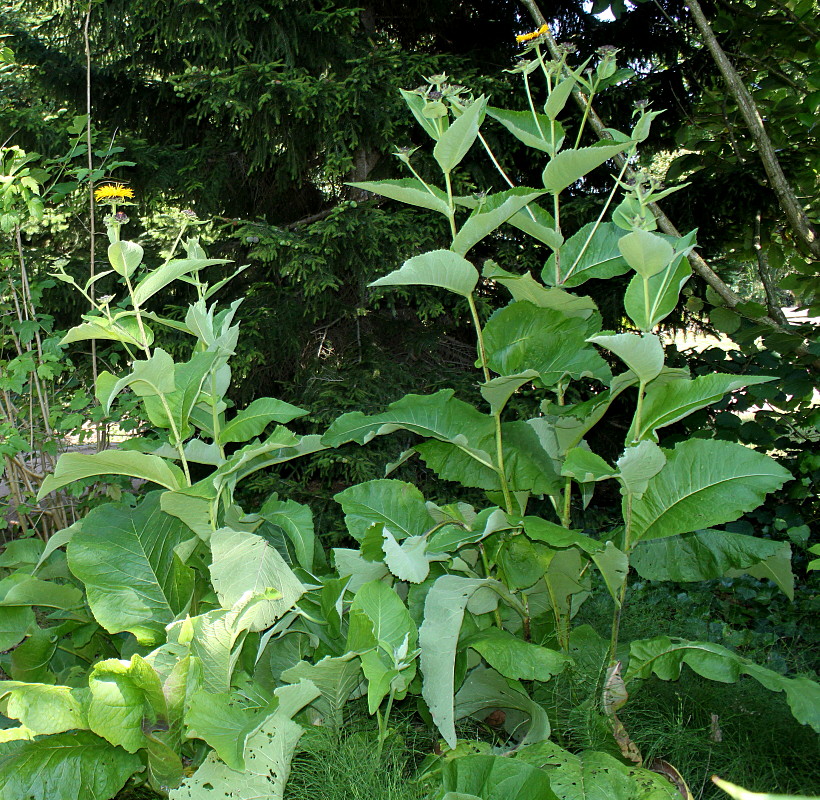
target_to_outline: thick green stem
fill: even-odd
[[[172,413],[165,396],[160,392],[158,396],[162,405],[169,422],[174,446],[179,456],[188,486],[192,485],[189,467],[184,451],[183,444],[180,435],[173,418]]]
[[[609,652],[609,661],[610,665],[617,661],[617,651],[619,639],[620,624],[624,606],[628,583],[628,572],[619,591],[618,603],[614,607]],[[626,508],[623,550],[628,557],[631,551],[631,538],[632,504],[633,495],[631,493],[626,496]]]
[[[571,503],[572,483],[572,479],[568,477],[565,486],[563,500],[563,509],[561,517],[561,526],[568,529],[571,527]]]
[[[448,219],[450,224],[451,234],[454,240],[457,234],[457,230],[455,220],[455,206],[453,198],[451,178],[450,172],[446,171],[444,174],[449,208]]]

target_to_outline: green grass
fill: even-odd
[[[421,732],[408,723],[396,723],[396,732],[387,739],[380,758],[376,752],[377,729],[370,719],[354,720],[337,732],[324,728],[312,728],[305,732],[293,760],[291,775],[285,793],[285,800],[424,800],[428,793],[414,779],[417,764],[431,748],[433,739],[427,731]]]

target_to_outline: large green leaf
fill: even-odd
[[[478,205],[472,215],[464,222],[454,239],[450,249],[463,256],[476,244],[531,202],[541,196],[545,192],[522,187],[518,187],[488,196],[483,202]]]
[[[129,241],[117,241],[110,244],[107,251],[108,258],[111,265],[115,272],[122,276],[129,277],[138,268],[142,261],[144,250],[139,244]]]
[[[408,204],[435,211],[447,216],[450,212],[446,193],[434,186],[427,186],[414,178],[405,178],[398,180],[388,180],[350,183],[353,187],[378,194]]]
[[[551,455],[545,448],[536,430],[525,421],[502,423],[502,437],[505,466],[509,487],[514,491],[526,491],[535,494],[555,494],[563,486],[563,481],[558,475]],[[458,446],[444,442],[431,440],[417,445],[415,449],[428,466],[442,478],[459,482],[463,485],[497,491],[501,489],[498,473],[484,462]],[[495,449],[494,434],[489,432],[477,449],[487,452]]]
[[[340,503],[345,514],[345,523],[351,536],[358,541],[362,540],[368,529],[375,523],[383,523],[398,541],[409,536],[421,536],[434,526],[433,520],[428,511],[422,494],[414,485],[394,479],[376,479],[352,486],[334,496],[334,500]]]
[[[482,270],[482,275],[499,283],[509,290],[514,301],[528,301],[539,307],[551,308],[562,313],[567,316],[577,316],[587,319],[598,311],[594,302],[588,296],[577,296],[557,288],[548,288],[535,280],[529,272],[522,274],[515,274],[503,269],[494,262],[487,260]]]
[[[67,609],[76,608],[83,604],[83,593],[75,586],[68,584],[62,584],[24,575],[18,572],[0,581],[0,607],[33,606]]]
[[[489,107],[486,113],[492,118],[498,121],[517,138],[529,147],[548,153],[553,151],[551,136],[550,118],[542,114],[533,115],[532,111],[512,111],[504,109]],[[556,142],[560,147],[560,142],[563,138],[563,129],[560,124],[556,124]]]
[[[299,565],[309,572],[313,570],[316,542],[312,512],[309,506],[298,503],[293,500],[279,500],[275,494],[265,502],[259,513],[265,520],[283,531],[292,544],[296,559]]]
[[[31,607],[25,606],[0,608],[0,650],[9,650],[19,644],[26,636],[28,632],[35,624],[35,615]]]
[[[182,276],[209,266],[231,263],[225,259],[187,258],[185,259],[175,259],[167,262],[152,271],[135,286],[133,295],[135,303],[140,306],[172,282]]]
[[[156,348],[150,358],[143,360],[137,360],[132,363],[132,371],[112,384],[108,378],[108,373],[101,373],[97,380],[97,387],[96,396],[105,409],[106,413],[110,412],[111,405],[117,394],[125,388],[130,386],[133,392],[139,396],[153,396],[161,394],[169,394],[175,390],[174,371],[174,360],[167,352],[160,348]]]
[[[12,800],[87,800],[91,798],[106,800],[115,796],[131,775],[143,766],[139,756],[112,745],[86,730],[49,736],[38,737],[30,741],[19,741],[0,744],[0,796]]]
[[[705,678],[726,683],[735,683],[743,674],[753,678],[770,691],[783,692],[795,718],[802,724],[811,726],[816,732],[820,732],[820,684],[804,677],[789,678],[744,658],[729,650],[713,643],[689,641],[662,636],[631,643],[628,669],[625,678],[626,683],[636,678],[648,679],[653,673],[663,680],[675,680],[679,677],[684,663]]]
[[[661,272],[671,263],[675,256],[675,250],[668,240],[658,235],[638,228],[621,237],[618,244],[621,253],[629,265],[642,277],[649,278]]]
[[[89,695],[88,690],[40,683],[26,683],[18,681],[0,681],[0,696],[6,704],[5,715],[18,720],[35,735],[55,734],[71,730],[80,730],[88,728],[87,710]]]
[[[433,250],[406,260],[401,268],[371,283],[372,286],[420,285],[425,286],[441,287],[464,297],[469,297],[477,284],[479,276],[475,267],[461,255],[449,250]]]
[[[130,662],[114,659],[105,660],[95,664],[89,676],[89,687],[91,699],[88,709],[88,724],[93,732],[130,752],[136,752],[147,745],[145,730],[157,723],[161,728],[168,726],[167,706],[159,677],[152,667],[138,655],[133,655]]]
[[[624,232],[612,223],[588,223],[562,244],[557,254],[550,255],[542,271],[542,280],[551,285],[560,285],[567,288],[578,286],[593,278],[603,279],[623,274],[630,269],[620,252],[618,243]]]
[[[269,589],[275,589],[279,597],[258,603],[255,607],[249,629],[255,631],[264,630],[293,606],[306,590],[275,548],[262,537],[251,533],[223,528],[213,532],[210,540],[212,555],[210,571],[213,584],[223,608],[231,608],[247,593],[260,594]]]
[[[508,222],[549,247],[553,250],[557,250],[564,241],[563,236],[556,230],[554,217],[535,203],[531,204],[511,217]]]
[[[600,146],[583,147],[564,151],[554,156],[547,165],[542,174],[543,182],[546,189],[549,193],[557,194],[577,181],[589,172],[596,168],[623,151],[630,143],[620,144],[607,144]]]
[[[647,383],[658,377],[664,364],[664,350],[659,338],[653,334],[642,335],[629,333],[615,334],[607,331],[592,337],[588,340],[612,352],[634,372],[642,383]]]
[[[442,792],[447,791],[452,798],[475,797],[484,800],[558,800],[551,788],[547,773],[523,761],[492,755],[469,755],[445,761],[442,770]]]
[[[474,649],[485,659],[490,666],[506,678],[518,680],[536,680],[544,682],[563,671],[572,660],[560,652],[527,642],[502,629],[491,627],[472,635],[462,641],[460,646]]]
[[[261,434],[270,422],[285,424],[298,417],[303,416],[309,412],[281,400],[266,397],[254,401],[245,409],[241,411],[220,430],[219,440],[221,444],[237,442],[245,442]]]
[[[247,739],[256,732],[274,711],[273,707],[257,707],[243,701],[237,693],[212,693],[201,690],[192,694],[190,698],[188,711],[185,717],[188,737],[201,739],[208,743],[228,766],[236,770],[243,770],[245,765],[244,755]]]
[[[391,573],[402,581],[418,584],[424,581],[429,573],[431,560],[446,560],[447,556],[437,555],[427,555],[427,541],[424,537],[418,536],[408,537],[399,544],[388,528],[382,527],[384,561]]]
[[[632,503],[630,537],[631,541],[660,538],[703,529],[734,520],[761,505],[766,494],[777,490],[792,477],[790,473],[768,456],[740,445],[726,441],[693,439],[680,443],[671,451],[666,451],[667,461],[663,468],[649,480],[646,492]]]
[[[353,440],[363,445],[376,436],[404,429],[423,436],[449,442],[489,466],[493,464],[491,457],[480,446],[493,439],[495,427],[491,417],[483,414],[468,404],[455,398],[453,389],[444,389],[432,395],[418,395],[410,394],[389,406],[387,411],[377,415],[367,416],[359,412],[346,413],[337,419],[322,438],[323,445],[333,447]]]
[[[94,509],[86,516],[81,530],[74,535],[67,547],[68,560],[71,570],[85,585],[89,604],[98,622],[111,634],[130,630],[142,644],[164,640],[165,626],[186,610],[191,599],[194,586],[193,572],[183,564],[174,551],[177,546],[191,537],[192,533],[182,521],[161,511],[159,505],[159,492],[149,494],[136,508],[109,504]]]
[[[789,543],[717,530],[708,529],[678,536],[642,542],[632,552],[630,563],[640,576],[649,580],[669,580],[679,582],[708,580],[736,574],[747,573],[759,578],[770,578],[792,600],[794,591],[794,578],[791,568],[791,547]]]
[[[318,690],[318,695],[312,702],[319,712],[336,727],[340,726],[343,720],[341,711],[362,680],[361,664],[357,653],[351,652],[338,657],[326,656],[314,664],[302,661],[281,673],[281,679],[286,682],[295,684],[301,681],[307,681]]]
[[[545,386],[552,386],[566,378],[593,377],[607,383],[611,374],[606,362],[586,341],[590,333],[588,321],[577,317],[569,317],[550,308],[541,308],[525,301],[511,304],[493,314],[486,324],[484,334],[489,367],[500,375],[518,374],[530,369],[536,370]]]
[[[657,430],[682,419],[695,411],[717,402],[726,394],[744,387],[774,380],[768,376],[737,376],[726,374],[715,373],[697,377],[691,380],[676,380],[648,386],[645,395],[639,425],[635,420],[626,438],[630,441],[651,438],[658,441]]]
[[[348,586],[349,590],[355,593],[365,584],[374,580],[380,580],[390,574],[387,566],[381,561],[368,561],[363,558],[359,550],[344,548],[333,548],[333,559],[337,574],[341,577],[350,579]]]
[[[349,610],[351,622],[347,645],[349,650],[360,652],[375,646],[381,641],[393,648],[400,648],[406,640],[410,650],[415,648],[418,638],[418,631],[405,605],[393,589],[381,581],[371,581],[364,585],[357,591]],[[359,625],[353,626],[352,619],[356,616],[363,616],[369,623],[365,626]]]
[[[451,748],[455,746],[456,736],[454,724],[455,660],[458,640],[466,606],[471,597],[482,587],[504,590],[501,584],[491,580],[467,578],[455,575],[445,575],[437,579],[427,594],[424,607],[424,620],[419,630],[419,645],[421,649],[421,668],[423,675],[422,695],[441,734]]]
[[[87,321],[71,328],[60,341],[61,345],[79,341],[102,339],[121,342],[142,348],[142,333],[136,320],[132,315],[118,318],[115,322],[103,317],[86,317]],[[143,329],[149,345],[153,342],[153,331],[144,323]]]
[[[543,741],[520,749],[514,754],[514,758],[546,771],[553,791],[560,800],[680,800],[681,796],[676,787],[658,774],[642,768],[628,766],[607,753],[587,750],[579,754],[570,753],[551,741]]]
[[[434,147],[433,155],[443,172],[450,172],[459,164],[476,140],[486,110],[487,98],[482,95],[476,99],[468,106],[461,113],[440,136]]]
[[[411,112],[421,126],[434,140],[438,140],[439,136],[439,131],[434,120],[424,115],[424,110],[428,101],[417,92],[400,89],[399,91]]]
[[[278,707],[257,732],[248,737],[246,742],[244,771],[234,770],[219,759],[215,753],[211,752],[195,773],[169,794],[171,800],[282,800],[290,771],[290,761],[304,729],[291,719],[303,706],[311,702],[318,694],[316,687],[304,681],[296,685],[280,687],[275,693],[279,701]]]
[[[94,454],[65,453],[59,458],[54,473],[45,478],[38,493],[38,501],[50,493],[78,480],[105,475],[123,475],[148,481],[172,490],[181,488],[184,484],[184,478],[180,469],[159,457],[131,451],[124,452],[108,450]]]
[[[672,312],[678,303],[680,291],[691,275],[691,267],[687,258],[681,256],[677,258],[664,270],[645,280],[640,274],[633,276],[624,295],[624,306],[628,315],[641,331],[649,332]]]

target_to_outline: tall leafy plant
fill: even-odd
[[[450,225],[451,247],[415,256],[371,285],[437,287],[462,297],[473,317],[483,409],[444,390],[432,395],[408,395],[378,414],[348,413],[337,419],[322,439],[329,446],[368,441],[401,429],[419,435],[421,441],[401,458],[417,455],[442,479],[485,491],[491,505],[477,509],[460,502],[441,507],[427,501],[409,484],[387,478],[354,486],[337,495],[358,548],[335,550],[336,571],[350,578],[349,590],[370,579],[393,582],[418,630],[420,680],[410,684],[449,748],[441,770],[445,797],[495,797],[514,771],[525,787],[541,779],[526,775],[535,763],[560,797],[573,797],[571,775],[613,789],[615,782],[631,781],[633,796],[659,796],[643,771],[602,769],[603,754],[591,752],[581,760],[544,742],[562,708],[542,685],[560,674],[591,677],[591,694],[575,709],[598,719],[615,754],[641,765],[643,759],[617,716],[632,684],[654,675],[670,681],[686,666],[711,679],[731,683],[746,674],[785,696],[796,718],[820,731],[820,686],[804,678],[787,678],[709,642],[689,642],[662,636],[623,644],[619,632],[630,573],[651,580],[691,581],[744,573],[772,578],[788,596],[793,590],[789,545],[722,530],[790,480],[790,473],[768,456],[732,442],[693,438],[662,448],[664,429],[739,389],[771,378],[717,373],[693,377],[684,369],[667,367],[658,325],[671,313],[691,272],[687,257],[695,245],[695,234],[677,238],[658,233],[648,204],[669,193],[646,176],[627,184],[618,176],[596,219],[572,234],[561,229],[561,201],[567,190],[620,153],[633,162],[657,112],[639,109],[631,132],[609,131],[610,141],[582,147],[585,114],[573,137],[559,118],[574,87],[589,96],[619,78],[613,50],[604,50],[594,68],[543,59],[536,34],[531,56],[517,66],[531,108],[520,113],[501,110],[434,75],[425,89],[402,93],[409,109],[430,139],[441,181],[426,180],[406,149],[396,153],[412,176],[398,180],[357,183],[356,187],[441,214]],[[534,239],[547,256],[540,281],[487,260],[480,267],[470,259],[471,249],[506,222]],[[515,187],[491,151],[481,129],[492,118],[545,161],[540,188]],[[459,750],[455,722],[470,715],[482,720],[495,711],[523,759],[505,762]],[[452,175],[468,151],[476,144],[483,146],[510,187],[498,193],[460,196],[454,193]],[[623,332],[605,331],[593,300],[570,291],[589,280],[628,276]],[[616,482],[620,496],[620,521],[609,530],[581,531],[573,525],[573,509],[586,504],[602,481]],[[632,417],[618,459],[609,462],[591,449],[586,439],[618,400],[632,405]],[[595,582],[600,580],[612,596],[613,616],[608,637],[571,622]],[[511,301],[482,321],[478,300],[491,285],[507,291]],[[527,413],[509,411],[510,399],[524,387],[540,401]],[[535,498],[548,498],[553,514],[529,513]],[[545,101],[536,103],[533,75],[546,83]],[[555,731],[560,741],[573,742],[570,731]]]

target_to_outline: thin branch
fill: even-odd
[[[788,327],[790,324],[783,311],[777,298],[774,279],[767,255],[762,245],[761,226],[761,214],[759,210],[755,216],[754,237],[754,248],[757,260],[757,271],[765,292],[767,309],[770,316],[775,319],[783,326]]]
[[[730,309],[744,301],[711,268],[700,255],[693,251],[688,257],[693,269],[722,299]],[[650,207],[662,232],[680,238],[680,233],[657,203],[651,203]],[[608,140],[612,139],[603,122],[594,110],[590,108],[588,116],[589,122],[601,140]],[[534,0],[522,0],[523,5],[528,9],[536,25],[540,26],[547,25],[547,21]],[[560,59],[559,48],[549,27],[545,34],[547,46],[553,58]],[[581,109],[587,108],[587,99],[583,92],[576,87],[573,91],[573,97]],[[777,321],[769,316],[768,315],[755,320],[777,330],[785,330]],[[626,160],[623,156],[618,155],[613,158],[620,168]],[[635,177],[635,171],[627,164],[626,177]]]
[[[707,48],[711,53],[731,93],[736,101],[759,153],[772,188],[799,244],[815,258],[820,258],[820,241],[793,189],[784,173],[753,98],[718,42],[697,0],[686,0],[686,4]]]

